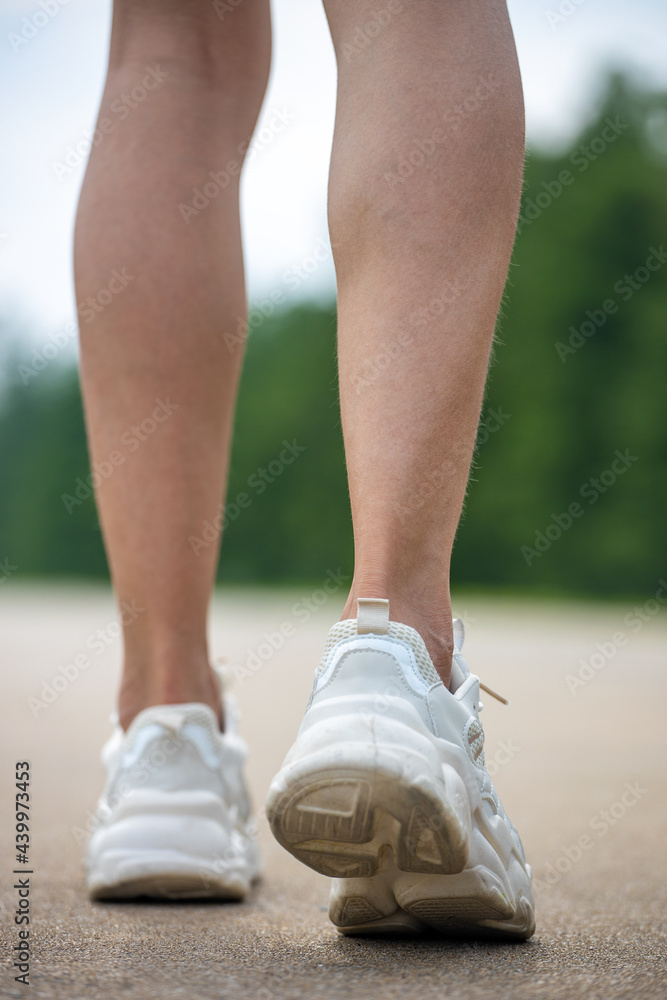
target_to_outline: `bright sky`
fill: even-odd
[[[0,15],[0,87],[5,96],[2,132],[4,149],[0,169],[0,317],[39,344],[74,318],[75,310],[70,260],[74,212],[85,165],[84,159],[58,178],[53,163],[63,162],[68,146],[77,144],[94,123],[104,76],[111,4],[105,0],[40,0],[51,16],[45,15],[37,0],[3,0]],[[274,13],[274,56],[271,80],[257,132],[261,133],[277,110],[293,119],[252,158],[243,177],[242,206],[249,293],[254,301],[277,289],[296,296],[318,295],[335,287],[331,260],[320,262],[306,281],[286,280],[285,273],[307,263],[318,246],[326,245],[326,180],[335,104],[336,62],[319,0],[271,0]],[[667,87],[667,3],[657,0],[509,0],[524,81],[529,142],[546,148],[562,145],[593,112],[605,69],[626,68],[642,85]],[[38,26],[28,43],[17,45],[14,36],[30,32],[33,20]]]

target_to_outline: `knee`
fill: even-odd
[[[271,33],[269,0],[228,0],[216,2],[209,0],[143,0],[138,4],[133,0],[115,0],[109,61],[109,76],[126,78],[146,71],[145,66],[159,66],[163,76],[181,88],[217,91],[233,102],[234,107],[253,106],[256,110],[261,103],[269,74],[271,50]]]

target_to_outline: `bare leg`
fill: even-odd
[[[409,0],[385,5],[380,28],[375,0],[324,0],[339,66],[338,108],[330,180],[330,224],[338,282],[340,392],[355,538],[355,575],[344,617],[355,617],[357,597],[389,597],[392,618],[419,630],[445,683],[449,681],[452,648],[449,561],[462,506],[481,406],[493,330],[509,263],[519,206],[524,146],[523,101],[513,37],[504,3],[499,0]]]
[[[206,616],[218,555],[217,543],[194,551],[189,537],[201,537],[203,521],[214,521],[221,507],[242,345],[230,348],[224,337],[246,312],[238,201],[238,172],[263,99],[270,59],[269,0],[246,0],[220,20],[210,0],[116,0],[108,77],[98,123],[103,138],[93,150],[81,195],[75,238],[75,274],[80,313],[83,391],[91,455],[94,463],[111,462],[114,472],[101,481],[96,495],[117,599],[143,609],[125,629],[125,658],[119,705],[120,723],[126,728],[138,711],[153,704],[199,701],[218,707],[207,651]],[[204,208],[191,215],[178,207],[192,205],[194,189],[225,169],[231,176]],[[120,273],[111,302],[98,292],[109,287],[114,270]],[[100,312],[84,303],[89,297],[106,303]]]

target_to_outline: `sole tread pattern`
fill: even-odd
[[[269,814],[272,830],[279,842],[298,859],[321,874],[336,878],[371,877],[381,869],[383,853],[390,849],[399,860],[402,870],[420,873],[444,874],[462,870],[467,856],[467,837],[459,822],[448,813],[439,797],[420,786],[401,784],[394,775],[376,774],[372,780],[362,774],[350,771],[342,776],[337,768],[335,773],[320,772],[315,776],[307,776],[292,785],[279,796]]]
[[[495,870],[468,862],[470,826],[464,829],[458,814],[422,774],[414,782],[379,766],[374,767],[302,766],[299,773],[280,774],[273,784],[266,811],[275,838],[302,863],[334,879],[328,915],[342,934],[381,934],[433,930],[448,935],[483,935],[517,940],[530,937],[535,927],[532,903],[519,890],[516,904],[511,886],[525,885],[530,896],[529,869],[511,876],[495,854]]]

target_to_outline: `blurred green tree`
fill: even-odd
[[[570,149],[556,157],[530,155],[527,161],[522,213],[488,387],[485,413],[501,407],[511,415],[496,432],[485,432],[483,416],[476,464],[455,549],[453,575],[454,581],[605,594],[654,592],[666,570],[667,395],[665,391],[667,276],[667,112],[666,96],[635,93],[623,78],[612,78],[601,112]],[[616,453],[628,450],[635,459],[611,484]],[[584,511],[567,529],[567,509],[578,502]],[[536,550],[538,531],[552,544]],[[521,550],[524,546],[539,552],[535,557]]]
[[[651,594],[667,574],[666,551],[667,421],[665,310],[667,299],[667,127],[667,96],[635,92],[625,79],[613,77],[595,121],[560,155],[528,154],[520,225],[502,312],[464,516],[454,550],[453,581],[458,584],[602,595]],[[334,305],[305,303],[273,313],[251,332],[239,398],[226,509],[228,521],[219,576],[221,580],[254,582],[317,581],[330,569],[352,572],[353,549],[336,382]],[[89,470],[76,372],[54,363],[24,384],[16,360],[4,363],[8,383],[0,407],[0,560],[7,556],[19,575],[104,575],[107,569],[93,497],[68,508],[61,498],[78,487],[83,496]],[[287,442],[295,461],[282,462]],[[246,493],[245,508],[235,501]]]

